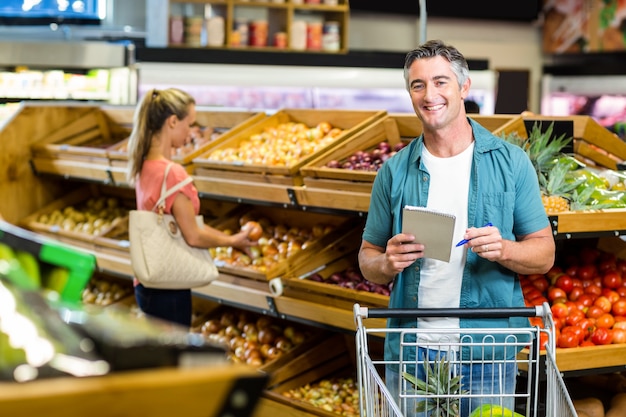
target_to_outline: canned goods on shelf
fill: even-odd
[[[322,36],[323,26],[321,22],[309,22],[307,25],[307,41],[306,45],[307,49],[312,50],[321,50],[322,46]]]
[[[276,32],[274,35],[274,44],[273,42],[274,47],[284,49],[282,48],[286,48],[287,44],[287,34],[284,32]]]
[[[169,41],[170,44],[175,45],[183,44],[184,40],[184,20],[183,16],[170,16],[170,20]]]
[[[201,16],[189,16],[184,18],[184,33],[185,43],[190,46],[202,46],[202,34],[204,27],[204,18]]]
[[[250,23],[250,31],[249,42],[250,46],[254,46],[261,47],[267,46],[268,34],[268,22],[265,20],[256,20]]]
[[[338,51],[340,48],[340,37],[339,22],[335,21],[327,21],[324,25],[322,39],[322,49],[326,51]]]
[[[290,48],[296,50],[303,50],[307,48],[307,23],[302,20],[297,20],[293,22],[292,27],[290,41]]]
[[[224,18],[220,16],[215,16],[207,19],[207,46],[223,46],[224,44],[225,31],[224,24]]]

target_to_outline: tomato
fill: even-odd
[[[602,289],[600,285],[594,284],[589,284],[584,290],[585,293],[592,294],[597,296],[601,295]]]
[[[577,326],[581,328],[585,331],[585,339],[589,338],[593,333],[594,332],[596,327],[594,322],[593,320],[588,318],[585,318],[576,323],[576,327]]]
[[[602,295],[598,297],[595,300],[593,305],[596,306],[600,307],[605,313],[609,313],[611,311],[612,305],[611,301],[605,296]]]
[[[566,318],[568,315],[568,307],[562,302],[552,303],[551,309],[553,316],[557,318]]]
[[[616,270],[621,273],[622,273],[622,275],[626,274],[626,260],[622,259],[618,259],[616,263]]]
[[[623,297],[614,302],[611,309],[611,313],[615,316],[626,316],[626,298]]]
[[[577,278],[572,278],[573,285],[574,287],[578,287],[582,288],[583,286],[582,280]]]
[[[583,342],[586,336],[585,331],[585,330],[577,326],[566,326],[561,330],[561,334],[563,334],[572,333],[576,335],[577,341],[577,345]]]
[[[579,311],[575,302],[567,300],[563,303],[567,306],[568,310],[568,315],[572,314],[572,312],[577,311]]]
[[[612,330],[613,334],[613,338],[612,343],[615,344],[622,344],[626,343],[626,329],[622,329],[618,328]]]
[[[610,329],[615,324],[615,320],[613,316],[609,313],[605,313],[596,318],[596,327],[601,328],[606,328]]]
[[[573,288],[568,295],[569,300],[574,301],[576,301],[579,297],[580,295],[584,293],[584,291],[582,287],[573,287]]]
[[[611,329],[604,328],[598,327],[600,328],[596,328],[591,337],[591,341],[596,345],[602,345],[611,344],[613,336]]]
[[[549,340],[549,338],[548,334],[541,332],[540,335],[540,342],[539,340],[540,346],[540,350],[544,350],[547,348],[545,347]],[[625,333],[626,335],[626,332]]]
[[[617,260],[616,255],[604,252],[601,257],[597,264],[598,266],[598,270],[603,272],[612,270],[614,272],[617,268]]]
[[[542,276],[541,278],[535,279],[531,281],[533,286],[543,293],[547,290],[550,285],[547,279],[548,278],[546,278]]]
[[[609,299],[609,300],[612,304],[619,300],[620,299],[620,295],[615,290],[608,288],[603,288],[602,290],[602,294],[600,295],[604,296]]]
[[[534,298],[541,297],[542,295],[542,293],[537,289],[533,287],[532,287],[523,295],[529,300],[533,300]]]
[[[546,274],[546,277],[551,281],[560,275],[564,273],[563,269],[559,266],[555,265],[554,264]]]
[[[557,343],[557,347],[562,348],[573,348],[579,345],[578,335],[573,332],[563,332],[558,336]]]
[[[576,272],[575,276],[583,281],[592,279],[596,274],[597,273],[597,269],[595,265],[591,264],[586,264],[579,267]]]
[[[613,324],[613,329],[622,329],[626,330],[626,321],[617,321],[617,319],[614,325]]]
[[[544,304],[544,303],[548,303],[548,299],[546,297],[540,296],[538,297],[536,297],[531,300],[530,301],[531,305],[538,306],[540,306]]]
[[[566,323],[566,319],[564,318],[559,318],[553,317],[553,321],[555,326],[555,328],[557,331],[561,329],[567,325]]]
[[[554,282],[554,286],[561,289],[567,294],[571,292],[574,287],[574,283],[573,279],[569,275],[563,274],[558,277]]]
[[[622,277],[620,273],[615,270],[606,271],[602,277],[602,283],[603,287],[615,289],[620,287],[622,284]]]
[[[570,312],[565,318],[565,321],[567,325],[574,325],[586,318],[585,314],[582,310],[578,310],[577,307],[575,310]]]
[[[541,274],[528,274],[527,277],[530,281],[533,281],[539,279],[545,279],[545,275]]]
[[[626,285],[622,285],[622,286],[616,289],[616,292],[622,297],[626,297]],[[626,281],[623,280],[623,283],[626,284]]]
[[[567,299],[567,295],[563,289],[553,286],[548,289],[547,298],[551,301],[553,301],[559,298],[563,298]]]
[[[577,300],[575,301],[578,306],[579,309],[583,309],[589,307],[593,304],[594,301],[594,297],[590,294],[584,293],[579,296]]]
[[[578,267],[574,265],[570,265],[570,266],[566,268],[565,272],[566,274],[571,276],[574,277],[578,276]]]
[[[586,347],[595,346],[595,344],[590,340],[586,340],[580,344],[580,347]]]
[[[593,305],[592,305],[587,309],[586,316],[586,317],[590,318],[594,318],[596,319],[605,313],[600,307]]]

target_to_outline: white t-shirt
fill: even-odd
[[[460,154],[447,158],[433,156],[424,146],[422,155],[424,164],[430,174],[430,183],[427,207],[435,209],[455,215],[456,219],[453,243],[462,240],[468,224],[467,213],[469,188],[474,142]],[[449,263],[432,259],[424,258],[420,276],[420,283],[418,291],[419,303],[418,308],[459,308],[460,294],[463,268],[465,263],[466,255],[465,247],[453,247]],[[459,329],[459,319],[455,317],[448,318],[431,318],[419,320],[419,327],[437,329],[448,328]],[[437,341],[440,336],[429,333],[425,338],[430,341]],[[451,338],[453,342],[458,340],[458,334]]]

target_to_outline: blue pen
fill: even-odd
[[[461,246],[469,242],[471,240],[465,239],[462,240],[456,244],[456,248],[457,247]],[[493,226],[491,222],[488,223],[483,226],[484,227],[488,227]]]

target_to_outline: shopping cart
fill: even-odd
[[[397,309],[369,308],[354,304],[354,313],[356,325],[357,374],[362,417],[449,416],[556,417],[578,416],[555,360],[554,324],[549,305],[502,309]],[[460,335],[458,330],[443,329],[397,328],[365,328],[364,320],[370,318],[390,318],[421,319],[430,317],[450,317],[491,319],[517,317],[539,317],[540,325],[512,329],[490,328],[463,329]],[[386,361],[381,357],[373,358],[368,347],[371,343],[378,342],[395,332],[399,339],[399,360]],[[482,369],[486,364],[501,371],[500,375],[476,377],[476,369]],[[516,383],[514,389],[502,390],[498,384],[505,378],[507,371]],[[397,370],[397,381],[388,374],[388,381],[383,378],[388,367]],[[540,349],[541,333],[548,335],[544,350]],[[472,381],[473,392],[466,389],[468,380]]]

